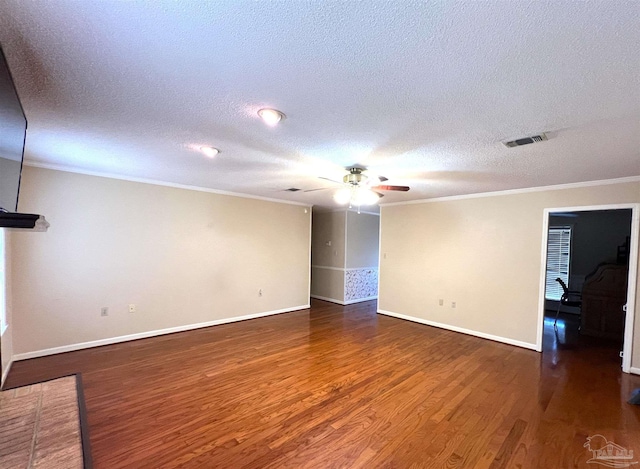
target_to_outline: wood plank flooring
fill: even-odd
[[[347,468],[368,467],[411,468],[547,468],[596,467],[586,462],[594,455],[583,446],[589,436],[598,434],[640,455],[640,407],[625,403],[633,388],[640,387],[640,377],[621,373],[615,345],[581,349],[564,346],[551,335],[545,338],[549,350],[543,354],[376,314],[374,301],[344,307],[314,300],[311,309],[253,320],[14,363],[6,384],[11,387],[80,371],[83,376],[94,468]]]

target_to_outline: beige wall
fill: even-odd
[[[346,248],[345,243],[346,215],[345,211],[335,212],[320,212],[314,211],[313,215],[312,240],[312,265],[341,268],[345,268],[345,252]]]
[[[0,353],[1,357],[0,364],[0,375],[3,382],[11,362],[13,353],[12,340],[11,296],[10,279],[10,270],[9,266],[10,260],[10,253],[8,247],[10,240],[11,233],[5,229],[0,229],[0,327]]]
[[[312,226],[312,269],[311,292],[312,296],[337,302],[344,302],[344,271],[346,255],[345,233],[346,227],[346,211],[332,212],[318,212],[314,210]]]
[[[314,266],[312,270],[311,295],[315,297],[341,303],[344,302],[345,296],[345,291],[344,270],[340,269],[339,270],[333,269],[321,268]]]
[[[379,309],[528,344],[536,344],[540,287],[543,212],[545,208],[554,208],[640,202],[640,182],[578,188],[381,207],[381,259]],[[635,321],[635,342],[632,366],[640,368],[640,320]],[[444,299],[444,306],[439,306],[438,299]],[[451,308],[451,302],[456,302],[456,308]]]
[[[26,167],[24,172],[19,207],[21,211],[44,214],[52,225],[47,233],[12,232],[13,338],[14,355],[80,343],[273,311],[302,308],[309,304],[309,265],[310,209],[301,206]],[[99,309],[104,306],[109,307],[109,316],[101,318]],[[138,312],[128,313],[128,304],[135,304]]]
[[[349,211],[347,214],[347,231],[346,264],[347,268],[374,267],[378,266],[379,234],[379,226],[380,216],[366,213],[360,213]]]

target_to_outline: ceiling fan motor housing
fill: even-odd
[[[351,168],[349,174],[345,175],[343,178],[344,183],[355,185],[359,185],[361,182],[366,181],[367,177],[366,175],[362,174],[362,170],[359,168]]]

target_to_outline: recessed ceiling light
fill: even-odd
[[[278,124],[281,120],[285,118],[284,113],[275,109],[263,108],[258,111],[258,114],[266,124],[270,126],[274,126]]]
[[[221,152],[216,148],[208,146],[201,146],[199,149],[204,155],[209,157],[212,158]]]

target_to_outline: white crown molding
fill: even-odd
[[[380,214],[379,212],[375,212],[363,210],[361,209],[358,213],[358,210],[356,209],[347,209],[347,212],[350,212],[358,214],[367,214],[376,216],[380,216]]]
[[[536,344],[516,340],[472,330],[446,324],[436,322],[420,318],[378,309],[377,313],[422,324],[477,337],[516,346],[536,351]]]
[[[115,337],[45,349],[13,355],[13,360],[17,361],[46,356],[61,353],[112,344],[147,338],[213,326],[252,319],[273,315],[306,309],[310,308],[309,304],[282,309],[228,318],[221,319],[200,323],[174,327]]]
[[[438,202],[451,201],[480,198],[539,192],[554,190],[560,190],[609,185],[629,183],[636,182],[640,182],[640,176],[633,176],[621,178],[573,183],[516,189],[459,195],[407,201],[383,204],[378,204],[383,207],[429,203]]]
[[[335,213],[350,212],[358,214],[357,209],[339,208],[325,208],[321,206],[314,206],[314,212],[319,213]],[[367,214],[371,215],[380,216],[380,212],[375,212],[364,210],[360,210],[360,214]]]
[[[311,204],[246,194],[202,187],[161,181],[150,179],[133,177],[73,168],[69,168],[56,165],[24,161],[25,166],[84,175],[120,180],[131,182],[161,186],[174,188],[193,191],[210,193],[249,199],[292,205],[301,206],[311,208]]]

